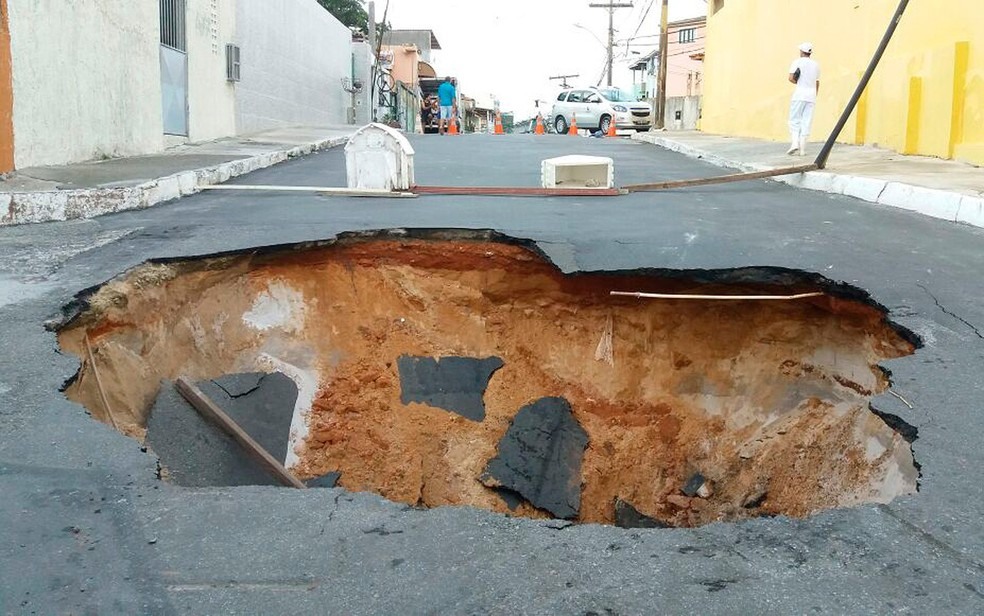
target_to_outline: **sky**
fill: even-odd
[[[597,84],[605,69],[608,10],[588,7],[590,3],[604,3],[608,0],[496,0],[487,3],[476,0],[389,0],[387,19],[394,29],[431,29],[443,48],[433,54],[432,62],[438,74],[456,76],[462,94],[484,101],[499,100],[503,111],[512,111],[520,118],[534,116],[536,99],[552,100],[559,89],[559,81],[549,81],[551,75],[580,74],[569,83],[584,86]],[[661,6],[660,0],[631,0],[633,8],[616,9],[615,15],[615,57],[614,85],[632,86],[632,74],[627,67],[630,52],[645,54],[657,47]],[[670,0],[670,21],[704,15],[707,11],[707,0]],[[380,22],[388,0],[375,0],[376,20]]]

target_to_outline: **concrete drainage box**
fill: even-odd
[[[347,184],[350,189],[402,190],[408,190],[414,183],[414,150],[404,135],[397,130],[381,124],[373,123],[359,129],[350,139],[345,148],[347,172]]]
[[[590,188],[609,189],[613,187],[614,181],[614,167],[612,158],[580,155],[569,155],[543,160],[541,170],[543,188]]]

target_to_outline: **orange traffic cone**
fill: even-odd
[[[579,134],[578,129],[576,121],[576,114],[572,114],[571,124],[567,135],[578,136]]]
[[[504,134],[504,130],[502,122],[501,113],[496,113],[495,121],[494,134],[499,135]]]
[[[458,135],[459,133],[457,126],[457,118],[453,117],[448,120],[449,124],[448,129],[448,135]]]
[[[542,115],[538,115],[536,119],[535,134],[537,135],[541,135],[545,134],[545,130]]]
[[[609,127],[605,137],[617,137],[615,122],[614,118],[612,118],[609,123]]]

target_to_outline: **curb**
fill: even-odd
[[[132,187],[22,192],[0,192],[0,227],[34,223],[84,219],[117,212],[146,208],[201,192],[202,187],[223,183],[233,178],[295,158],[342,145],[348,141],[348,136],[325,139],[285,149],[273,151],[208,167],[185,171],[155,179]]]
[[[770,179],[800,188],[852,197],[869,202],[897,208],[952,222],[963,223],[984,229],[984,198],[897,182],[866,177],[820,171],[775,177]],[[641,133],[633,135],[633,139],[647,143],[722,167],[748,172],[771,170],[772,166],[753,163],[742,163],[713,154],[657,134]]]

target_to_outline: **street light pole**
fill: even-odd
[[[613,49],[614,43],[614,10],[617,8],[632,8],[634,5],[630,2],[617,3],[613,0],[609,0],[608,4],[592,3],[588,6],[592,8],[604,8],[609,10],[609,21],[607,51],[607,71],[608,77],[607,82],[608,86],[613,86],[613,65],[614,53]]]
[[[655,128],[662,130],[665,126],[666,96],[668,33],[668,0],[662,0],[661,29],[659,47],[659,64],[656,105],[654,110],[655,114],[654,123]]]

